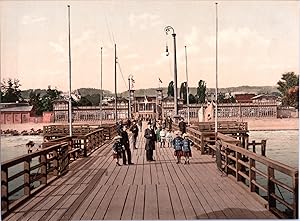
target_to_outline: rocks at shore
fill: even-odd
[[[20,135],[24,136],[29,135],[41,135],[43,132],[43,130],[39,129],[38,130],[34,130],[34,128],[30,128],[32,129],[30,131],[24,130],[20,132],[16,130],[10,129],[4,130],[0,130],[0,134],[3,135],[19,136]]]

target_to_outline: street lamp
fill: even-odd
[[[164,29],[167,35],[170,31],[174,32],[172,34],[174,42],[174,113],[176,117],[178,114],[178,110],[177,93],[177,67],[176,50],[176,35],[173,28],[174,27],[168,26]],[[169,52],[168,53],[168,49],[166,46],[166,56],[168,56]]]
[[[132,118],[131,117],[131,93],[130,95],[131,87],[130,89],[131,80],[133,83],[133,75],[130,74],[128,77],[128,83],[129,87],[128,94],[129,92],[129,97],[128,112],[128,119]]]

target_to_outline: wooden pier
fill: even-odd
[[[44,156],[50,151],[54,152],[54,159],[48,160],[43,157],[40,166],[42,171],[41,178],[43,187],[34,191],[29,188],[31,180],[28,175],[32,169],[28,164],[29,158],[20,157],[17,162],[25,162],[26,167],[20,176],[28,177],[24,184],[26,199],[21,202],[2,201],[2,215],[4,219],[9,221],[18,220],[100,220],[116,220],[123,219],[127,220],[164,219],[231,219],[235,218],[244,219],[273,219],[278,218],[270,210],[269,201],[261,200],[254,191],[255,180],[253,173],[260,173],[253,164],[254,160],[263,161],[271,168],[271,164],[266,158],[262,160],[258,158],[252,153],[250,161],[251,172],[248,176],[252,185],[248,188],[241,184],[241,177],[247,177],[247,172],[242,173],[241,165],[245,166],[240,157],[247,154],[246,150],[235,145],[223,141],[222,146],[228,145],[236,154],[231,156],[228,146],[222,165],[223,172],[219,170],[215,157],[205,155],[194,149],[190,165],[177,164],[173,152],[173,148],[160,148],[158,144],[154,154],[155,162],[147,162],[145,156],[145,141],[140,132],[138,139],[138,149],[132,150],[134,165],[117,166],[111,155],[112,141],[104,138],[102,129],[86,134],[85,141],[76,142],[71,138],[66,142],[45,148],[43,153],[32,153],[37,155]],[[275,199],[275,184],[283,184],[275,179],[274,170],[281,170],[281,165],[275,163],[267,176],[273,181],[268,183],[267,191],[272,198],[273,208]],[[2,191],[2,199],[8,199],[10,194],[7,185],[8,181],[14,179],[5,174],[13,161],[2,163]],[[286,167],[284,172],[294,175],[293,186],[283,185],[297,195],[298,186],[297,181],[298,171]],[[291,208],[295,219],[297,215],[298,197]],[[75,147],[79,149],[84,145],[85,158],[80,151],[71,152]],[[63,158],[57,156],[64,153],[63,149],[67,149],[67,157]],[[230,173],[226,176],[224,171],[235,171],[236,178]],[[216,157],[216,151],[219,147],[210,150]],[[232,165],[229,160],[237,160],[236,164]],[[51,166],[47,167],[48,161],[52,161]],[[64,159],[69,159],[64,164]],[[79,154],[76,158],[74,153]]]

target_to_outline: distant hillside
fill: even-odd
[[[231,92],[232,94],[237,93],[252,93],[257,94],[268,93],[270,94],[274,92],[279,92],[276,86],[240,86],[238,87],[233,87],[223,88],[219,88],[219,91],[223,93],[227,93]],[[139,89],[135,90],[135,95],[137,96],[141,96],[145,95],[152,96],[156,95],[156,89],[158,88],[149,88],[147,89]],[[191,87],[193,88],[189,88],[191,94],[196,94],[197,88],[195,87]],[[167,93],[167,89],[166,87],[161,89],[163,89],[163,94],[166,95]],[[213,92],[216,90],[213,88],[208,88],[207,91],[209,92]],[[128,92],[126,91],[121,93],[122,96],[128,96]]]
[[[78,90],[82,97],[83,96],[84,96],[96,94],[100,94],[101,90],[100,89],[90,88],[82,88],[78,89]],[[111,94],[113,93],[108,90],[103,90],[103,92],[104,96],[111,95],[113,95]]]
[[[275,92],[279,93],[276,86],[239,86],[237,87],[219,88],[219,91],[223,93],[227,93],[231,92],[232,94],[239,93],[252,93],[257,94],[268,93],[270,94]],[[145,89],[139,89],[135,90],[135,95],[138,96],[145,96],[143,95],[151,96],[155,96],[157,88],[149,88]],[[78,89],[81,96],[84,96],[96,94],[100,94],[100,89],[90,88],[82,88]],[[25,90],[21,92],[23,98],[28,99],[29,98],[29,94],[32,89],[28,89],[30,90]],[[46,89],[36,89],[35,91],[43,96],[46,92]],[[104,96],[115,96],[113,95],[115,94],[108,90],[104,90]],[[120,93],[117,96],[128,97],[128,91],[125,91]],[[190,93],[195,95],[197,90],[196,87],[192,87],[191,89],[190,87]],[[165,97],[167,93],[167,87],[163,87],[163,93]],[[207,91],[209,92],[213,92],[216,90],[213,88],[208,88]]]

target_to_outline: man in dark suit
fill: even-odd
[[[181,118],[178,127],[179,125],[179,128],[182,134],[186,133],[186,123],[185,123],[183,118]]]
[[[126,165],[126,155],[127,153],[128,163],[129,165],[134,164],[131,161],[131,153],[129,141],[128,134],[126,130],[127,129],[125,125],[121,133],[121,143],[124,145],[125,149],[124,151],[123,149],[123,165]]]
[[[136,142],[139,131],[138,127],[135,120],[134,119],[133,124],[130,129],[130,130],[132,133],[133,134],[132,137],[133,148],[136,149],[137,149],[136,144]]]
[[[151,123],[148,123],[148,127],[145,131],[144,136],[146,139],[145,150],[146,148],[146,160],[149,161],[156,161],[153,158],[153,151],[155,148],[156,136],[153,128],[152,127]]]

